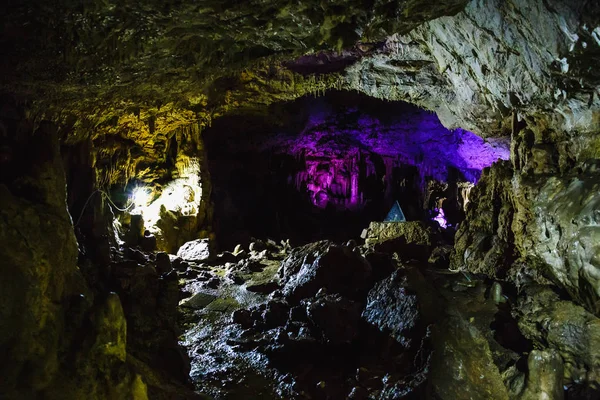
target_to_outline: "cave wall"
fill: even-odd
[[[150,202],[158,199],[163,192],[171,189],[170,184],[179,179],[189,179],[199,188],[197,197],[188,203],[194,207],[194,213],[187,213],[179,207],[187,203],[182,197],[178,202],[168,201],[164,212],[154,211],[146,226],[156,238],[159,250],[175,253],[182,244],[199,237],[208,237],[212,229],[211,181],[198,116],[189,110],[180,115],[168,106],[155,108],[152,112],[131,111],[111,121],[99,125],[89,137],[76,139],[73,134],[74,126],[68,126],[64,139],[64,153],[72,156],[76,162],[78,157],[83,159],[79,168],[87,169],[90,176],[82,176],[83,171],[75,169],[68,174],[74,185],[73,190],[77,194],[70,204],[73,215],[86,217],[90,210],[84,210],[85,198],[96,190],[101,190],[117,204],[112,209],[119,214],[116,207],[130,211],[135,190],[140,188],[150,194]],[[125,229],[129,227],[127,219]]]
[[[568,134],[552,134],[526,128],[516,135],[511,161],[495,165],[485,172],[480,182],[473,190],[465,224],[458,230],[453,261],[455,267],[512,281],[519,287],[533,282],[556,285],[564,290],[569,296],[595,314],[599,313],[598,254],[598,168],[597,135],[580,134],[573,138]],[[580,141],[585,141],[591,146],[580,152],[571,151]]]
[[[2,358],[0,393],[7,398],[89,399],[120,398],[147,399],[147,390],[144,381],[126,361],[126,322],[119,297],[110,295],[97,298],[89,288],[78,266],[78,247],[71,218],[67,210],[65,175],[60,154],[57,127],[47,120],[37,125],[28,120],[14,104],[2,104],[2,152],[0,186],[0,234],[2,267],[0,271],[0,290],[3,306],[0,315],[0,350]]]

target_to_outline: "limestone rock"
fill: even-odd
[[[540,175],[515,171],[508,161],[494,165],[484,172],[481,180],[472,192],[466,220],[461,225],[456,235],[454,251],[451,258],[452,267],[503,279],[508,278],[519,286],[531,282],[546,284],[552,282],[564,288],[578,302],[594,313],[599,313],[600,288],[598,256],[600,252],[600,230],[598,223],[600,212],[600,187],[593,164],[571,169],[558,176]]]
[[[157,272],[161,275],[167,274],[173,270],[173,268],[168,254],[163,252],[160,252],[156,254],[156,256],[155,263]]]
[[[524,297],[518,303],[515,313],[520,329],[525,336],[533,341],[538,348],[549,348],[558,352],[564,362],[564,378],[567,383],[578,382],[584,382],[596,384],[600,379],[600,319],[588,312],[583,308],[568,301],[561,300],[549,287],[529,287]]]
[[[355,253],[346,246],[337,246],[330,244],[321,254],[317,254],[315,259],[311,262],[302,263],[297,273],[288,278],[282,290],[284,295],[294,303],[301,299],[313,296],[322,288],[326,288],[328,293],[338,293],[353,298],[360,298],[368,288],[371,278],[372,269],[368,262],[361,256]],[[298,265],[292,266],[283,262],[281,268],[291,270],[298,269]],[[296,260],[308,261],[314,254],[309,251],[305,258]],[[310,246],[304,250],[310,250]]]
[[[186,243],[180,247],[177,253],[177,256],[184,260],[189,261],[203,261],[207,260],[211,257],[211,253],[209,245],[209,239],[197,239]]]
[[[536,400],[541,399],[556,400],[560,400],[564,399],[563,377],[563,362],[559,354],[555,350],[545,351],[533,350],[528,357],[528,372],[527,385],[524,392],[519,399],[522,400]]]
[[[430,380],[434,397],[445,399],[462,400],[479,399],[508,400],[509,396],[501,375],[494,362],[488,342],[479,330],[459,315],[449,316],[440,324],[435,326],[433,336],[434,349],[432,360]]]
[[[419,221],[412,221],[408,222],[371,222],[368,228],[363,234],[366,246],[374,246],[378,251],[387,252],[397,252],[400,257],[409,259],[412,258],[427,260],[431,250],[439,239],[437,233],[433,230],[431,226]]]
[[[467,218],[461,225],[455,237],[455,248],[451,258],[451,267],[464,269],[474,273],[483,273],[489,276],[503,278],[515,257],[512,230],[513,217],[515,213],[511,180],[514,171],[508,162],[494,164],[491,168],[484,170],[480,183],[472,190],[470,206],[467,211]]]
[[[412,341],[411,335],[419,323],[419,304],[416,295],[411,293],[407,286],[405,279],[403,279],[397,271],[388,278],[380,282],[369,292],[365,308],[362,312],[362,318],[382,331],[387,332],[406,348],[411,347]]]
[[[185,308],[198,309],[202,309],[212,302],[216,299],[216,295],[207,294],[202,292],[198,292],[188,299],[181,302],[180,306]]]
[[[507,110],[518,109],[520,114],[543,114],[548,124],[562,131],[592,132],[598,127],[594,119],[600,106],[598,98],[592,100],[584,94],[583,86],[567,90],[560,83],[576,74],[594,88],[597,84],[596,74],[581,69],[579,64],[596,58],[588,43],[592,28],[586,25],[590,19],[597,20],[599,11],[597,5],[580,1],[557,0],[550,3],[541,3],[535,0],[524,0],[510,5],[500,0],[469,2],[463,11],[454,16],[442,17],[428,22],[408,33],[387,38],[388,51],[361,58],[346,70],[346,80],[349,86],[374,97],[411,101],[436,112],[447,128],[462,128],[488,135],[501,134],[510,130],[511,114]]]
[[[278,272],[279,278],[285,283],[295,274],[301,269],[304,264],[310,264],[314,262],[318,256],[328,248],[333,243],[326,241],[320,241],[318,242],[312,243],[293,249],[289,255],[284,259]]]
[[[419,221],[412,221],[410,222],[371,222],[368,228],[364,238],[367,244],[374,244],[400,238],[404,238],[406,243],[413,243],[421,245],[431,245],[431,230],[423,223]]]
[[[101,356],[96,357],[110,356],[124,362],[126,358],[126,347],[127,325],[121,303],[119,297],[116,293],[111,293],[98,311],[94,314],[94,323],[96,331],[96,341],[94,345],[94,351],[100,352]]]
[[[306,313],[309,319],[318,329],[321,333],[325,341],[332,344],[351,344],[358,335],[358,326],[360,318],[360,304],[340,296],[339,294],[329,295],[319,296],[307,302]]]
[[[548,267],[549,276],[563,287],[575,298],[596,314],[600,314],[600,181],[597,173],[587,171],[560,177],[552,177],[542,182],[535,182],[536,187],[540,187],[538,195],[533,198],[531,209],[534,219],[528,227],[527,233],[529,241],[522,244],[523,251],[528,251],[541,259]]]
[[[81,288],[74,286],[81,278],[77,265],[78,250],[71,220],[66,208],[65,177],[59,152],[57,136],[46,123],[33,135],[25,135],[15,144],[15,157],[12,166],[2,166],[3,171],[0,184],[0,258],[2,265],[0,269],[0,327],[0,347],[3,353],[3,361],[0,366],[0,397],[12,397],[17,395],[36,397],[52,382],[60,368],[59,347],[65,335],[66,304],[71,297],[89,295],[84,284]],[[17,134],[9,130],[8,135]]]

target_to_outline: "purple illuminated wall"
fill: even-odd
[[[394,170],[399,168],[416,167],[421,192],[426,192],[429,181],[444,182],[454,181],[475,183],[479,178],[483,168],[500,159],[509,159],[509,139],[489,139],[485,141],[473,133],[460,129],[451,131],[443,127],[435,114],[404,104],[396,114],[382,118],[354,109],[335,111],[315,107],[304,129],[297,135],[280,135],[268,144],[274,151],[294,155],[299,162],[299,169],[290,174],[289,181],[299,191],[307,194],[314,205],[323,209],[330,205],[340,209],[358,209],[363,207],[368,200],[363,189],[368,182],[381,181],[380,189],[391,195],[395,186],[404,183],[392,181]]]
[[[226,116],[215,120],[213,126],[204,132],[215,207],[214,228],[224,244],[232,247],[252,237],[290,238],[298,244],[324,239],[346,240],[357,235],[372,221],[383,221],[394,203],[398,201],[408,221],[432,219],[452,227],[465,218],[464,206],[473,183],[479,179],[482,169],[500,158],[505,160],[509,155],[508,140],[497,139],[485,142],[472,133],[461,130],[449,131],[442,126],[434,114],[402,102],[386,102],[352,92],[332,92],[318,98],[304,97],[289,103],[279,103],[270,108],[268,117],[254,113]]]

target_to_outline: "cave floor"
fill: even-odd
[[[508,398],[504,382],[514,380],[516,389],[522,388],[525,380],[519,370],[529,348],[514,332],[516,325],[507,308],[509,298],[492,282],[474,276],[434,267],[426,262],[392,260],[391,275],[370,281],[362,294],[349,300],[327,290],[331,282],[321,281],[316,285],[322,288],[313,296],[298,301],[281,271],[297,251],[298,268],[310,266],[311,258],[299,250],[273,246],[270,251],[242,253],[239,257],[228,253],[231,262],[223,262],[199,263],[187,262],[187,270],[178,272],[185,299],[180,302],[180,322],[184,329],[181,341],[191,360],[191,377],[198,393],[209,399],[349,399],[427,398],[436,391],[458,398]],[[312,271],[307,281],[323,279]],[[346,260],[333,260],[343,269]],[[418,304],[409,303],[413,296]],[[348,310],[358,308],[358,313]]]
[[[207,267],[199,277],[187,278],[182,279],[184,293],[191,296],[180,303],[180,308],[183,325],[185,329],[182,342],[183,346],[188,349],[192,367],[190,375],[198,391],[212,398],[244,399],[253,398],[276,399],[289,392],[289,385],[278,381],[279,375],[277,371],[268,367],[268,358],[257,352],[244,352],[236,351],[235,340],[244,333],[239,325],[232,323],[232,313],[237,310],[257,306],[268,301],[268,294],[252,292],[245,289],[250,285],[258,285],[274,280],[279,266],[279,261],[265,260],[263,271],[246,274],[248,281],[241,285],[233,283],[230,279],[223,279],[231,269],[231,265],[222,265]],[[215,282],[219,282],[218,287],[212,288],[207,285],[211,278]]]

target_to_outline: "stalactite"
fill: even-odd
[[[463,211],[467,212],[467,206],[470,200],[469,199],[470,193],[472,189],[475,185],[469,182],[463,182],[459,184],[460,192],[460,197],[462,200],[462,205]]]

